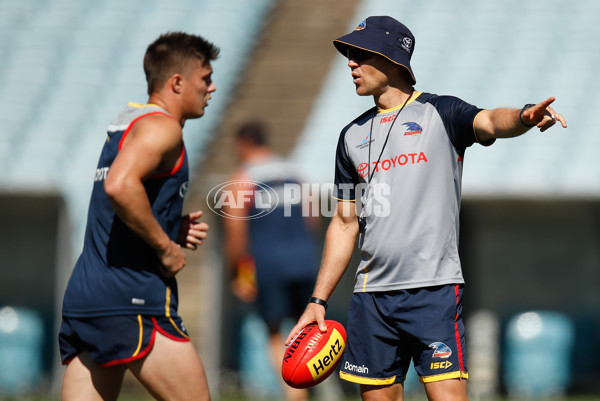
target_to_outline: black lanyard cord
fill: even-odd
[[[413,90],[400,109],[396,114],[390,126],[384,142],[383,146],[376,163],[376,166],[378,166],[383,153],[386,147],[392,128],[398,117],[408,102],[412,97],[414,90]],[[378,113],[375,109],[375,115],[372,117],[371,122],[369,137],[368,156],[368,164],[367,177],[368,179],[367,184],[371,184],[370,183],[377,169],[373,169],[372,173],[369,176],[369,172],[371,172],[371,157],[370,159],[371,151],[372,134],[373,128],[373,124],[374,120]]]

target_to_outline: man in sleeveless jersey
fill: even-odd
[[[177,312],[178,294],[175,276],[186,264],[186,256],[181,248],[196,249],[207,236],[208,225],[200,221],[201,210],[182,216],[183,203],[188,184],[188,161],[181,131],[186,120],[202,117],[216,87],[212,80],[211,61],[218,57],[219,49],[201,37],[179,32],[163,34],[147,48],[144,63],[149,99],[146,105],[130,103],[110,124],[95,176],[88,214],[83,250],[72,273],[63,299],[63,320],[58,334],[62,361],[66,366],[62,387],[62,400],[116,400],[127,368],[155,398],[165,400],[211,400],[203,365]]]
[[[322,262],[315,288],[303,315],[290,333],[287,342],[306,324],[316,321],[323,331],[327,301],[347,268],[357,239],[361,257],[348,316],[348,346],[341,364],[340,378],[359,384],[363,400],[395,400],[403,398],[403,384],[411,358],[429,400],[467,400],[464,328],[462,320],[462,295],[464,282],[458,253],[460,193],[463,159],[466,148],[476,142],[488,147],[498,138],[516,137],[535,127],[544,132],[558,121],[566,128],[566,120],[549,106],[554,98],[520,108],[502,108],[483,110],[452,96],[440,96],[414,90],[416,80],[410,65],[416,39],[405,25],[388,16],[373,16],[366,19],[352,32],[335,40],[333,45],[347,58],[357,95],[373,97],[375,106],[354,120],[342,130],[337,147],[335,173],[337,211],[328,228]]]
[[[274,153],[269,145],[267,129],[264,123],[251,121],[241,125],[235,134],[235,150],[241,165],[231,176],[231,181],[239,183],[233,188],[234,199],[243,199],[238,190],[254,193],[261,186],[265,185],[280,195],[279,202],[274,209],[258,218],[252,218],[260,213],[261,201],[249,196],[247,202],[238,202],[237,207],[226,207],[226,214],[231,217],[223,220],[226,262],[232,272],[232,291],[243,302],[256,302],[257,311],[267,328],[269,338],[268,345],[272,363],[277,372],[280,368],[285,349],[282,345],[281,325],[286,318],[298,319],[304,310],[306,299],[311,295],[316,276],[317,256],[315,237],[318,222],[317,218],[303,215],[303,202],[284,205],[286,195],[280,196],[293,185],[297,188],[304,182],[292,164]],[[308,400],[309,392],[305,389],[294,389],[281,381],[287,399],[293,401]]]

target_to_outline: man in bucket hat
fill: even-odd
[[[304,313],[290,333],[287,342],[304,326],[316,320],[323,332],[327,302],[348,266],[357,238],[361,256],[348,315],[348,346],[341,365],[340,378],[359,384],[363,400],[394,400],[402,396],[404,379],[412,359],[429,400],[467,400],[464,328],[462,320],[462,296],[464,283],[458,252],[458,227],[463,157],[466,149],[476,142],[484,146],[492,145],[497,138],[516,137],[537,126],[543,132],[558,121],[566,128],[566,120],[550,106],[555,97],[520,108],[481,109],[452,96],[441,96],[414,90],[416,81],[410,62],[415,46],[415,38],[405,25],[388,16],[374,16],[366,19],[352,32],[335,40],[334,45],[348,60],[357,95],[373,97],[375,105],[342,129],[337,147],[335,173],[337,210],[328,228],[322,262],[315,288]]]

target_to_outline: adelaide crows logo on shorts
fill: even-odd
[[[402,125],[407,127],[407,130],[404,135],[407,136],[409,135],[412,136],[420,134],[422,131],[422,127],[418,124],[414,122],[407,122],[402,124]]]
[[[447,358],[451,356],[452,354],[452,350],[445,344],[441,342],[435,342],[431,344],[430,343],[429,347],[434,349],[432,357],[443,358]]]

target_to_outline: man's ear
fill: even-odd
[[[172,90],[175,93],[179,94],[182,92],[183,82],[183,77],[179,74],[175,74],[169,78],[169,82]]]

